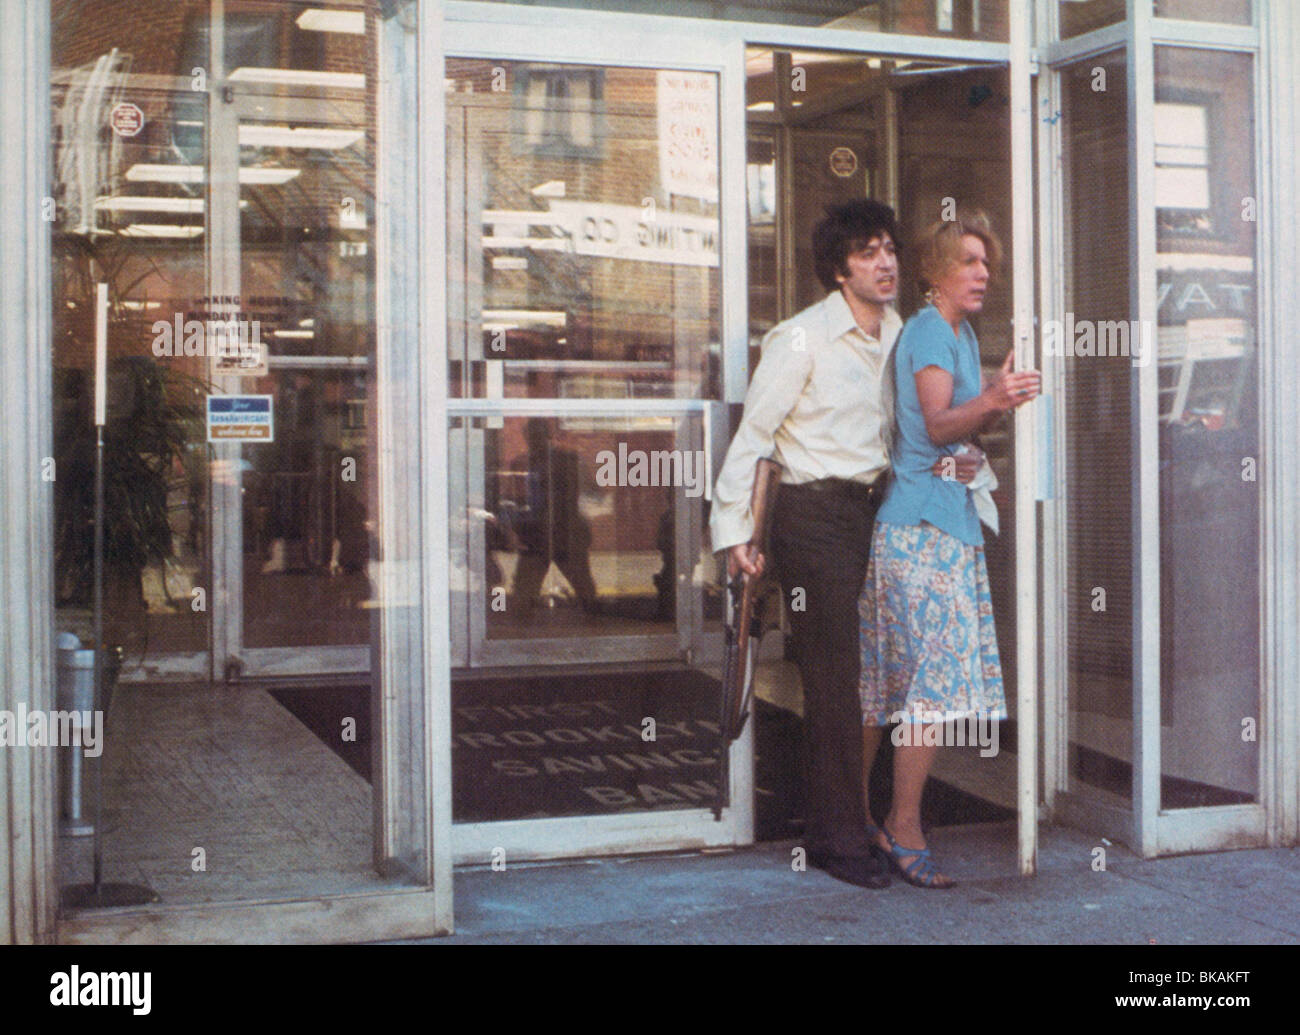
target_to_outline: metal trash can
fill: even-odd
[[[56,708],[62,711],[91,712],[94,707],[94,650],[82,648],[79,638],[74,633],[64,632],[57,636],[57,681]],[[73,836],[85,836],[93,833],[93,825],[82,816],[82,788],[85,757],[83,747],[69,746],[62,749],[60,766],[62,811],[61,832]]]

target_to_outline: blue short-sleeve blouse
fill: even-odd
[[[958,406],[976,397],[982,389],[978,342],[968,322],[963,319],[958,336],[934,306],[927,306],[905,322],[893,355],[897,431],[893,454],[893,476],[876,520],[898,525],[917,525],[926,521],[969,545],[983,546],[983,534],[971,494],[963,483],[935,475],[930,469],[939,458],[955,453],[962,443],[936,446],[931,443],[918,400],[914,374],[927,366],[937,366],[953,375],[954,389],[951,406]]]

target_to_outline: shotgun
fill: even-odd
[[[753,685],[753,672],[761,629],[760,591],[771,565],[765,562],[764,574],[756,578],[739,571],[728,583],[730,603],[729,620],[725,632],[722,729],[725,747],[740,735],[746,722]],[[751,497],[751,511],[754,527],[751,543],[756,544],[767,562],[768,547],[767,541],[772,512],[781,477],[782,466],[769,459],[760,459],[756,465],[754,486]]]

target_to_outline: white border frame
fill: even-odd
[[[1061,708],[1068,679],[1068,653],[1065,648],[1068,617],[1062,564],[1046,562],[1046,558],[1059,558],[1064,547],[1066,531],[1064,465],[1057,465],[1055,449],[1044,449],[1044,504],[1041,511],[1042,564],[1040,589],[1042,604],[1041,636],[1043,733],[1042,790],[1045,818],[1053,819],[1057,793],[1068,770],[1068,728]],[[1062,147],[1060,120],[1038,119],[1035,170],[1038,208],[1036,216],[1038,239],[1038,320],[1057,319],[1064,309],[1064,284],[1057,272],[1064,269],[1064,201],[1059,159]],[[1058,357],[1040,355],[1044,394],[1052,401],[1046,431],[1052,443],[1064,443],[1065,407],[1056,403],[1065,397],[1065,369]],[[1044,63],[1036,78],[1035,111],[1061,112],[1062,91],[1057,66]],[[1038,40],[1054,39],[1058,7],[1054,1],[1036,5]]]
[[[453,929],[452,860],[453,856],[450,728],[447,719],[451,713],[450,673],[449,574],[443,551],[449,540],[449,490],[446,473],[448,443],[446,350],[447,338],[446,131],[444,93],[444,28],[442,5],[411,3],[406,8],[417,16],[418,161],[419,265],[418,296],[420,303],[420,358],[419,421],[421,546],[418,552],[424,683],[424,785],[429,791],[428,843],[425,854],[431,863],[436,917],[441,928]]]

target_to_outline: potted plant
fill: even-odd
[[[169,495],[178,478],[183,479],[191,443],[199,441],[201,382],[164,367],[151,356],[116,357],[109,363],[107,421],[104,430],[104,607],[106,644],[143,650],[146,607],[141,578],[146,565],[164,562],[174,555],[173,533],[169,516]],[[85,620],[93,598],[94,493],[96,430],[93,421],[93,377],[84,369],[55,368],[55,522],[54,537],[56,596],[59,606],[81,611],[76,631],[89,643]]]

